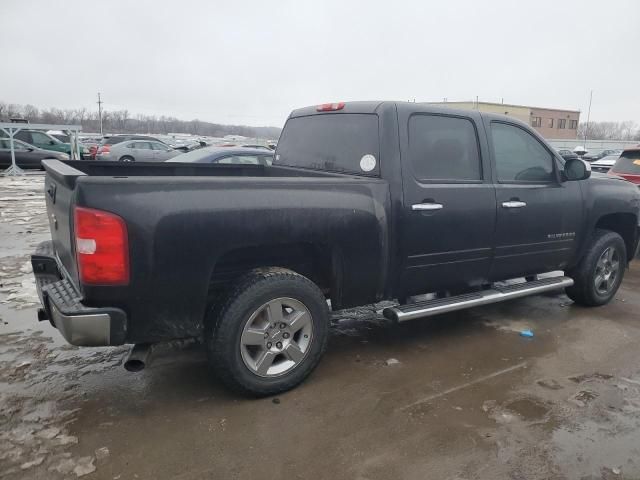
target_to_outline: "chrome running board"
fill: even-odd
[[[386,318],[400,322],[411,320],[418,318],[435,315],[498,302],[560,289],[572,286],[574,282],[571,278],[562,276],[503,286],[495,286],[491,289],[455,296],[393,307],[385,308],[383,313]]]

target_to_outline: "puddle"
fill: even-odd
[[[595,372],[590,374],[584,374],[577,376],[567,378],[573,382],[578,384],[582,383],[586,381],[597,380],[608,380],[614,377],[612,375]]]
[[[524,398],[520,399],[514,400],[504,405],[506,409],[517,414],[526,421],[533,421],[542,419],[550,412],[550,407],[544,403],[530,398]]]

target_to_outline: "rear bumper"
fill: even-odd
[[[80,346],[97,346],[120,345],[125,342],[127,321],[125,312],[120,309],[109,307],[103,308],[87,307],[82,302],[82,296],[73,283],[64,276],[54,252],[52,242],[43,242],[38,247],[36,251],[31,257],[31,261],[35,277],[38,294],[43,307],[39,315],[40,320],[48,319],[60,332],[70,344]]]

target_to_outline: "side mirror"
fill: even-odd
[[[27,147],[26,150],[30,152],[33,152],[34,150],[34,148],[32,147]]]
[[[49,143],[51,145],[55,145],[55,142],[52,140],[50,140]]]
[[[565,180],[570,181],[576,181],[588,179],[591,175],[591,168],[590,164],[581,159],[573,158],[566,160],[563,172],[563,176]]]

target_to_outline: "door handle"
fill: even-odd
[[[438,203],[421,203],[417,204],[413,204],[411,208],[412,208],[413,211],[428,211],[439,210],[443,208],[443,205]]]
[[[511,200],[512,201],[507,201],[502,203],[502,207],[505,208],[521,208],[527,206],[526,202]]]

